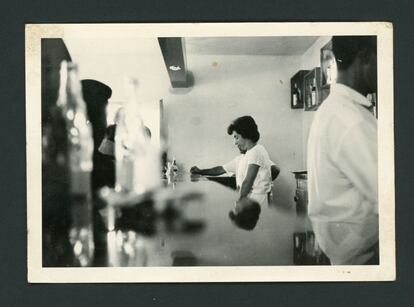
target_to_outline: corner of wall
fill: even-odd
[[[302,61],[301,69],[306,69],[310,70],[316,67],[320,67],[320,50],[331,38],[331,36],[322,36],[316,40],[314,44],[303,54],[301,63]],[[313,111],[303,111],[302,118],[302,143],[303,155],[302,166],[304,170],[307,168],[307,143],[309,130],[314,118],[315,112]]]

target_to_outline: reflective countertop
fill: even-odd
[[[294,210],[287,210],[285,206],[280,206],[276,203],[261,205],[247,200],[243,203],[236,204],[238,197],[237,192],[216,182],[210,181],[206,177],[182,174],[164,180],[164,187],[152,195],[132,206],[112,206],[116,208],[112,214],[105,208],[101,210],[95,220],[94,238],[95,244],[92,266],[245,266],[272,265],[294,265],[294,233],[305,232],[311,227],[306,217],[297,217]]]

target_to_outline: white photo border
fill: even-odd
[[[27,160],[27,185],[28,281],[34,283],[73,283],[146,282],[150,283],[189,282],[271,282],[282,281],[289,282],[304,281],[308,282],[325,281],[391,281],[396,279],[395,246],[395,194],[394,161],[393,42],[393,25],[387,22],[313,22],[287,23],[222,23],[108,24],[27,24],[25,29],[26,83],[26,138]],[[122,36],[127,35],[131,31],[144,37],[173,37],[280,36],[377,35],[378,66],[378,136],[379,220],[380,264],[369,266],[278,266],[192,267],[138,267],[74,268],[42,268],[42,241],[41,148],[41,69],[40,52],[41,38],[64,38],[66,33],[72,31],[86,33],[93,32],[104,37],[113,35]]]

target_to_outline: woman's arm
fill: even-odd
[[[254,182],[257,176],[259,169],[259,165],[253,164],[249,164],[248,167],[246,176],[241,186],[240,191],[240,195],[239,199],[241,199],[247,196],[250,192],[252,188]]]
[[[211,176],[218,176],[223,174],[226,172],[222,166],[218,166],[206,169],[200,169],[196,166],[193,166],[190,170],[191,173],[193,174],[197,174]]]

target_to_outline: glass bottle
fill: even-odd
[[[140,104],[138,101],[138,81],[134,78],[127,78],[125,90],[127,98],[125,108],[119,111],[118,123],[116,128],[115,141],[116,175],[116,184],[115,188],[117,192],[135,193],[140,194],[144,193],[159,186],[160,182],[161,167],[159,150],[151,144],[150,138],[145,130],[144,123],[140,111]]]
[[[73,263],[73,258],[72,247],[69,241],[68,235],[71,224],[69,193],[69,181],[67,151],[66,130],[65,121],[62,113],[60,109],[57,105],[57,101],[59,89],[60,69],[60,64],[63,59],[69,60],[70,56],[64,43],[61,39],[42,39],[41,44],[41,71],[42,145],[42,174],[41,178],[42,188],[42,265],[45,267],[61,267]]]
[[[298,92],[297,85],[295,82],[294,86],[293,97],[293,106],[297,106],[298,100],[299,96],[298,98]]]
[[[94,250],[92,223],[92,210],[91,187],[90,179],[93,166],[93,144],[92,131],[87,116],[86,104],[82,96],[81,85],[76,64],[64,61],[61,63],[60,76],[60,83],[59,94],[57,105],[62,112],[66,127],[69,182],[70,208],[71,216],[71,226],[69,232],[69,239],[73,247],[73,252],[75,261],[74,265],[87,266],[91,264]]]
[[[174,159],[173,157],[172,164],[172,170],[175,175],[178,171],[178,167],[176,161],[175,157]]]

